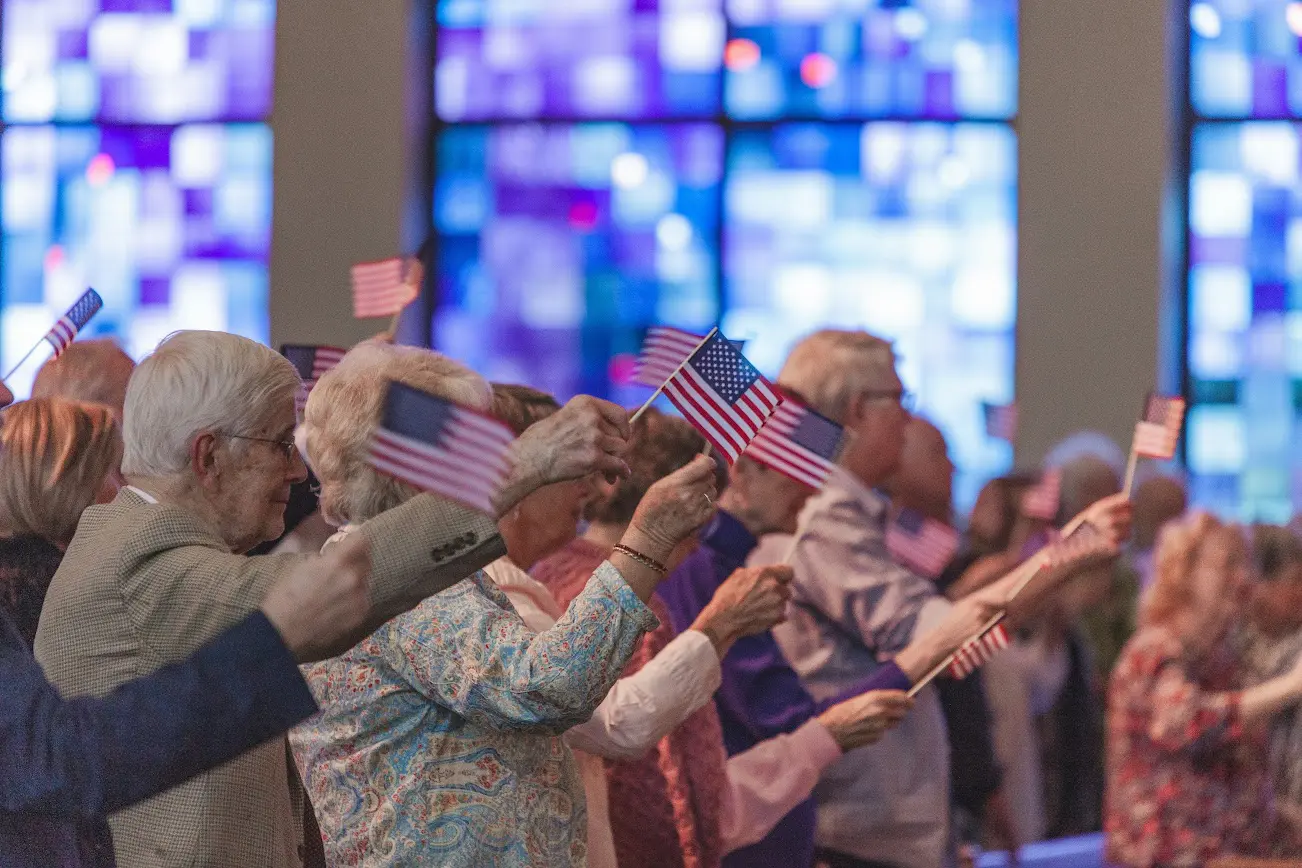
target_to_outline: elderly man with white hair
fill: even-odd
[[[243,556],[254,544],[280,535],[290,485],[306,475],[292,438],[299,378],[289,361],[260,344],[227,333],[190,331],[169,336],[137,369],[126,392],[123,472],[129,484],[112,503],[87,509],[47,595],[36,642],[36,656],[55,685],[66,695],[105,695],[120,684],[183,658],[257,608],[271,585],[310,555]],[[230,866],[234,868],[295,868],[303,859],[301,786],[287,759],[287,744],[279,739],[110,819],[119,866]],[[361,526],[374,564],[370,613],[356,633],[328,646],[306,649],[297,656],[305,663],[341,652],[388,620],[505,553],[492,517],[423,494]],[[497,504],[502,512],[540,485],[597,472],[620,473],[628,429],[622,409],[583,397],[514,445],[514,470]]]
[[[793,603],[790,620],[772,632],[815,700],[823,700],[850,688],[917,637],[939,626],[951,606],[932,582],[891,561],[885,542],[889,503],[877,490],[899,467],[909,418],[909,398],[896,372],[892,345],[862,331],[826,330],[809,335],[793,348],[777,381],[805,397],[814,409],[845,426],[847,437],[839,471],[806,505],[799,519],[804,531],[793,554]],[[913,713],[875,749],[850,751],[824,774],[814,794],[818,800],[817,842],[820,858],[832,868],[935,868],[947,861],[949,802],[948,742],[941,709],[934,687],[919,692]],[[1090,518],[1114,536],[1123,530],[1129,515],[1124,502],[1103,502]],[[751,558],[751,563],[773,563],[786,553],[790,539],[768,537]],[[1015,577],[1005,577],[978,592],[999,609],[1007,605]]]

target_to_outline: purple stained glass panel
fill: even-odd
[[[631,385],[631,365],[646,327],[660,323],[704,330],[717,320],[717,208],[723,149],[722,131],[710,124],[642,125],[595,123],[449,128],[437,142],[434,223],[439,236],[437,280],[439,307],[434,323],[435,345],[497,380],[527,383],[563,396],[582,391],[632,403],[648,391]]]
[[[979,3],[933,0],[727,0],[726,9],[732,29],[725,51],[726,82],[725,109],[731,117],[748,120],[774,120],[793,117],[830,118],[1008,119],[1016,115],[1017,63],[1017,0],[983,0]]]
[[[275,0],[98,0],[3,0],[3,119],[9,123],[87,122],[161,124],[182,122],[264,120],[270,113],[272,93]]]
[[[8,369],[87,285],[98,289],[106,305],[87,330],[90,335],[114,335],[137,358],[152,349],[163,336],[179,328],[220,329],[267,341],[267,259],[269,250],[272,152],[270,129],[263,124],[196,124],[171,127],[18,126],[7,129],[0,141],[0,168],[3,172],[0,292],[4,300],[0,360]],[[24,370],[13,387],[21,394],[32,371]]]
[[[434,104],[438,116],[445,121],[530,119],[548,117],[567,119],[600,118],[638,119],[707,117],[717,114],[725,27],[720,0],[638,0],[587,0],[581,3],[522,4],[516,0],[439,0]]]

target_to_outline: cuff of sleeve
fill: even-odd
[[[869,679],[872,686],[865,689],[907,691],[913,686],[912,682],[895,661],[891,660],[880,666]]]
[[[621,608],[632,618],[635,625],[645,632],[653,631],[660,626],[660,621],[648,606],[639,599],[629,586],[618,569],[608,561],[604,561],[596,570],[590,583],[595,582],[618,603]]]
[[[256,611],[226,633],[230,650],[229,669],[247,683],[255,686],[266,719],[285,730],[316,712],[317,705],[292,655],[275,627],[261,611]]]
[[[791,734],[790,738],[797,744],[797,750],[792,754],[804,756],[819,769],[820,773],[842,757],[842,752],[839,746],[827,728],[815,719],[808,721]]]
[[[668,665],[668,675],[679,688],[687,692],[691,707],[698,708],[706,704],[721,685],[721,664],[713,644],[706,635],[696,630],[687,630],[672,640],[657,656],[666,658]]]

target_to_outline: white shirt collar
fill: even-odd
[[[132,485],[125,486],[126,490],[131,491],[147,503],[152,504],[158,504],[159,502],[154,496],[140,488]]]

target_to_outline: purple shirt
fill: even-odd
[[[721,663],[722,685],[714,696],[728,756],[734,756],[773,736],[792,732],[829,706],[870,689],[907,689],[909,681],[893,663],[879,668],[872,678],[832,698],[817,703],[804,688],[769,631],[737,640]],[[742,565],[758,541],[735,517],[721,510],[701,534],[701,544],[656,591],[668,609],[676,632],[686,631],[730,574]],[[806,866],[813,862],[816,803],[811,797],[786,816],[763,841],[729,854],[724,861],[725,868],[769,868],[774,865]]]

